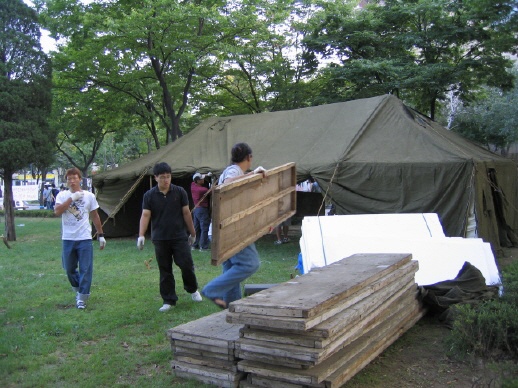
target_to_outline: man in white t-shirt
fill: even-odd
[[[63,248],[62,257],[63,265],[70,283],[76,294],[76,305],[78,309],[84,309],[89,298],[93,272],[93,253],[91,220],[95,226],[101,251],[105,247],[106,243],[103,232],[100,218],[97,211],[99,207],[95,197],[91,192],[82,190],[81,185],[82,174],[78,168],[72,168],[66,171],[65,177],[70,190],[61,191],[57,196],[54,209],[55,214],[62,217],[62,243]]]

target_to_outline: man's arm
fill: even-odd
[[[98,235],[101,234],[103,234],[102,224],[97,209],[95,209],[90,212],[90,218],[92,221],[96,229]]]
[[[139,237],[144,237],[146,232],[148,228],[151,217],[151,211],[148,209],[143,209],[142,212],[139,224]]]
[[[56,216],[60,216],[69,208],[72,203],[73,202],[71,198],[68,198],[65,202],[61,203],[60,204],[56,203],[54,208],[54,212]]]
[[[105,248],[106,242],[103,232],[102,225],[97,209],[93,209],[95,210],[90,211],[90,218],[92,221],[96,229],[97,233],[97,241],[98,239],[100,246],[101,251]]]
[[[187,228],[187,230],[192,237],[195,237],[196,235],[192,218],[191,213],[189,209],[189,205],[182,207],[182,212],[185,224]]]

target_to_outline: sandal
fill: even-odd
[[[226,309],[227,307],[227,305],[225,301],[219,298],[214,298],[210,300],[217,306],[222,309]]]

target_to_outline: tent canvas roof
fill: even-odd
[[[475,200],[477,213],[482,214],[487,209],[492,183],[488,181],[488,169],[497,171],[498,183],[504,193],[506,233],[515,234],[518,227],[518,210],[512,208],[518,199],[517,168],[512,161],[485,150],[410,109],[394,96],[385,95],[371,98],[293,110],[207,119],[190,132],[175,142],[116,169],[94,176],[94,185],[99,191],[98,198],[102,209],[109,214],[135,181],[144,171],[150,175],[154,163],[165,161],[170,165],[174,178],[187,177],[196,171],[220,173],[229,163],[230,150],[235,143],[247,142],[253,150],[254,166],[261,165],[267,169],[291,162],[296,162],[298,181],[313,176],[325,192],[329,188],[328,193],[336,205],[339,214],[438,212],[448,236],[463,236],[470,204]],[[495,225],[488,227],[479,216],[479,228],[486,239],[493,242],[499,239]]]

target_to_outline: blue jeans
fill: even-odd
[[[222,274],[211,281],[203,288],[202,292],[208,299],[223,299],[228,304],[242,298],[241,289],[241,282],[255,273],[259,269],[260,261],[258,253],[256,249],[255,244],[251,244],[226,261],[222,265]]]
[[[196,240],[193,246],[196,248],[198,247],[202,249],[208,249],[209,245],[208,232],[210,220],[209,208],[198,207],[194,209],[193,216],[194,226],[196,233]]]
[[[62,255],[63,266],[66,272],[69,281],[72,287],[80,294],[79,297],[82,301],[88,299],[92,282],[93,274],[93,248],[92,239],[87,240],[76,241],[70,240],[63,240],[62,243],[63,250]]]

